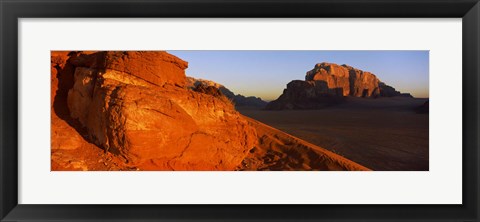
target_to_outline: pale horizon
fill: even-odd
[[[186,71],[186,75],[191,77],[209,80],[222,84],[236,94],[259,97],[263,100],[268,101],[277,99],[282,93],[288,83],[293,80],[305,80],[305,73],[314,68],[315,64],[323,62],[335,63],[340,65],[345,64],[374,74],[382,81],[403,93],[409,93],[416,98],[429,98],[429,51],[415,51],[411,50],[391,51],[376,50],[372,51],[288,51],[280,50],[276,51],[266,50],[262,51],[246,50],[200,50],[196,51],[184,50],[173,50],[168,52],[190,63]]]

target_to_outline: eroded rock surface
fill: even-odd
[[[194,89],[200,86],[200,87],[205,88],[212,87],[216,88],[224,95],[233,102],[236,107],[246,107],[263,108],[266,106],[267,102],[258,97],[250,96],[245,96],[238,94],[236,94],[221,84],[209,80],[199,79],[191,77],[187,77],[187,87]]]
[[[411,97],[409,93],[403,94],[397,91],[392,87],[387,85],[379,80],[374,74],[345,65],[339,65],[332,63],[324,63],[316,64],[314,68],[306,73],[305,81],[299,80],[294,80],[287,84],[287,88],[283,92],[283,93],[278,99],[267,104],[266,109],[274,110],[287,109],[311,109],[320,108],[336,104],[342,102],[347,96],[368,98],[387,97],[402,96],[407,97]]]
[[[68,62],[74,69],[71,87],[68,91],[66,102],[70,116],[73,120],[78,122],[78,131],[84,131],[86,140],[109,152],[122,157],[131,165],[137,166],[141,169],[166,170],[231,170],[238,166],[256,142],[256,133],[233,107],[229,100],[221,96],[191,90],[186,87],[186,78],[184,70],[187,66],[186,62],[165,52],[95,52],[91,53],[75,52],[70,54]]]

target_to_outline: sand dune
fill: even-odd
[[[368,171],[369,169],[354,162],[325,149],[295,137],[272,127],[250,118],[245,117],[257,131],[259,141],[256,147],[251,150],[249,155],[244,160],[237,170],[338,170]]]

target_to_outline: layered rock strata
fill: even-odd
[[[71,52],[66,63],[70,66],[73,73],[66,101],[70,116],[85,133],[84,138],[109,152],[123,157],[131,164],[144,169],[187,170],[227,170],[234,169],[256,143],[256,132],[240,114],[234,110],[233,105],[225,98],[191,90],[186,87],[186,78],[184,70],[188,67],[187,62],[165,52]]]
[[[347,65],[339,65],[332,63],[319,63],[311,70],[306,73],[305,81],[299,80],[294,80],[287,84],[287,87],[279,98],[267,104],[266,109],[274,110],[283,109],[311,109],[320,108],[342,102],[347,96],[356,97],[370,98],[385,97],[392,97],[397,96],[412,97],[410,94],[397,91],[392,87],[387,85],[379,80],[375,75],[369,72],[357,69]]]

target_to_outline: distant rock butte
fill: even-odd
[[[220,90],[220,92],[232,101],[236,107],[251,107],[264,108],[267,104],[267,102],[258,97],[254,97],[252,96],[246,97],[242,95],[233,93],[233,92],[221,84],[208,80],[194,78],[192,77],[187,77],[187,86],[192,89],[194,89],[200,85],[202,85],[208,87],[214,87]]]
[[[412,97],[410,94],[397,92],[393,87],[389,86],[382,82],[372,73],[360,70],[347,65],[339,65],[332,63],[324,63],[316,64],[314,68],[306,73],[305,81],[299,80],[294,80],[287,84],[287,87],[279,98],[267,104],[266,109],[274,110],[285,109],[311,109],[320,108],[342,102],[347,96],[369,98],[401,96],[406,97]]]

